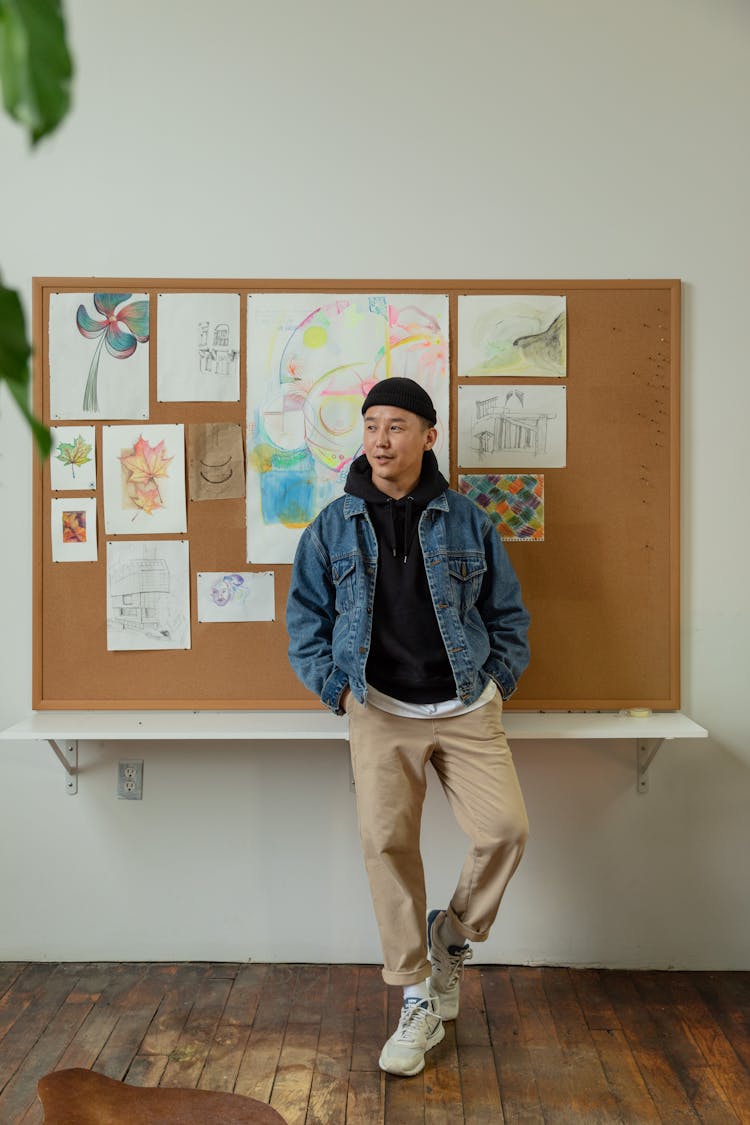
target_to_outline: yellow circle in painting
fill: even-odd
[[[327,338],[327,332],[325,328],[321,326],[311,325],[305,331],[303,337],[304,344],[308,347],[313,348],[319,348],[325,345]]]

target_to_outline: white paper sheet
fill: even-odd
[[[239,368],[240,296],[235,293],[158,294],[157,376],[158,401],[240,401]]]
[[[49,318],[50,413],[51,419],[147,419],[149,412],[148,294],[90,293],[54,293],[50,295]]]
[[[190,649],[189,548],[187,540],[119,540],[107,542],[107,650],[114,651]]]
[[[220,572],[199,572],[197,576],[197,612],[199,622],[226,622],[271,621],[275,620],[274,572]]]
[[[465,295],[458,299],[458,377],[518,376],[551,378],[566,376],[566,297],[542,295]]]
[[[566,462],[566,386],[535,385],[511,386],[503,384],[468,385],[458,384],[458,459],[460,468],[492,470],[501,468],[524,469],[564,467]]]
[[[186,532],[184,425],[179,423],[143,426],[123,425],[103,426],[102,431],[102,472],[104,488],[104,509],[105,529],[107,534],[145,535]]]
[[[51,529],[52,559],[56,562],[77,562],[98,561],[97,537],[97,518],[96,499],[92,497],[73,497],[51,498]]]
[[[50,473],[50,486],[53,491],[77,490],[92,490],[96,488],[96,468],[95,427],[82,425],[75,427],[50,427],[53,445],[49,461]]]
[[[247,362],[247,511],[248,561],[259,563],[291,563],[302,530],[329,501],[342,493],[349,466],[362,449],[361,404],[374,382],[396,375],[414,378],[431,394],[438,416],[437,460],[448,476],[449,450],[448,298],[439,294],[291,294],[251,294],[248,299]]]

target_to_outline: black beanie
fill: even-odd
[[[407,410],[427,420],[433,427],[437,420],[435,408],[429,395],[418,383],[408,378],[396,376],[380,380],[372,388],[364,400],[361,411],[363,416],[371,406],[387,405]]]

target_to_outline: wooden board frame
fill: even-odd
[[[670,711],[680,706],[679,623],[679,482],[681,285],[679,280],[435,280],[100,278],[43,277],[33,282],[34,408],[49,423],[48,300],[52,292],[145,291],[151,295],[150,395],[153,421],[239,421],[245,427],[246,297],[250,293],[436,293],[448,295],[450,316],[451,486],[457,487],[457,307],[461,294],[565,294],[568,299],[568,375],[564,380],[486,379],[489,384],[553,383],[568,387],[568,459],[566,469],[545,469],[546,531],[545,542],[507,544],[532,614],[532,664],[507,708],[522,710],[611,710],[637,706]],[[197,569],[254,569],[244,561],[244,501],[218,501],[200,506],[233,505],[221,563],[211,566],[217,520],[190,518],[193,649],[187,652],[109,653],[101,642],[105,559],[100,474],[98,484],[99,563],[51,563],[49,466],[35,456],[33,506],[33,707],[39,710],[181,710],[310,709],[321,705],[295,680],[287,662],[283,610],[291,567],[275,565],[277,622],[196,627],[194,575]],[[158,292],[238,292],[241,297],[241,402],[156,404],[156,300]],[[136,675],[130,670],[146,665],[148,686]],[[209,629],[220,630],[220,642],[206,642]],[[97,458],[101,475],[101,433],[97,432]],[[201,677],[209,671],[209,691],[203,690]],[[113,682],[128,690],[112,691]]]

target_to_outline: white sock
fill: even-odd
[[[440,939],[447,948],[451,946],[463,947],[466,943],[466,939],[463,935],[458,933],[452,925],[447,914],[440,927],[439,932]]]
[[[423,1000],[430,998],[429,983],[429,978],[421,982],[404,987],[403,992],[404,1000],[411,999]]]

